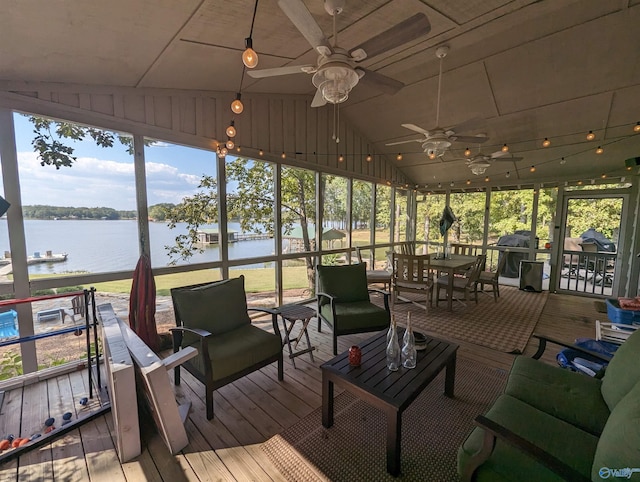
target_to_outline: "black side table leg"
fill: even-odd
[[[392,411],[387,411],[387,472],[394,476],[400,475],[401,459],[401,430],[402,426],[401,421],[401,412],[394,410]]]
[[[456,352],[454,352],[447,363],[446,367],[445,382],[445,395],[452,398],[454,397],[454,385],[455,381],[456,361]]]
[[[322,385],[322,425],[326,428],[330,428],[333,424],[334,406],[334,386],[333,382],[328,380],[328,378],[323,376]]]

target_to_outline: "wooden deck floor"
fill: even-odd
[[[275,364],[217,390],[214,396],[215,419],[210,422],[205,417],[203,386],[183,370],[183,383],[175,389],[179,401],[191,400],[193,406],[186,424],[190,445],[177,456],[171,456],[147,417],[142,415],[143,454],[131,462],[120,465],[111,435],[111,414],[101,416],[51,443],[34,450],[16,460],[0,464],[0,480],[106,481],[110,482],[152,480],[158,481],[205,480],[285,480],[260,448],[260,444],[293,424],[321,405],[321,381],[320,364],[332,357],[329,330],[317,333],[315,321],[309,326],[312,342],[316,347],[314,364],[306,354],[296,359],[296,369],[285,356],[285,381],[278,383]],[[28,435],[41,430],[43,421],[50,415],[60,420],[62,413],[69,411],[80,416],[83,409],[76,400],[88,394],[86,371],[78,371],[6,392],[0,415],[0,436],[10,433]],[[596,312],[593,299],[550,294],[535,331],[567,341],[580,337],[595,337],[595,320],[607,316]],[[514,356],[462,342],[458,355],[496,368],[509,369]],[[339,349],[344,350],[354,343],[370,334],[339,337]],[[547,361],[554,363],[555,348],[544,354]],[[534,341],[530,341],[525,352],[528,356],[535,351]]]

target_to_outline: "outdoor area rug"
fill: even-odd
[[[444,371],[437,376],[402,415],[402,442],[401,477],[395,478],[386,473],[386,417],[384,413],[345,391],[335,398],[334,426],[326,430],[321,423],[321,408],[317,409],[286,430],[263,443],[261,447],[287,480],[294,481],[443,481],[457,481],[456,462],[457,450],[474,426],[473,420],[477,415],[485,413],[503,389],[507,373],[459,358],[457,363],[454,399],[444,396]]]
[[[540,317],[548,296],[548,291],[538,293],[523,291],[513,287],[501,286],[498,302],[494,302],[493,295],[489,296],[479,293],[479,301],[477,305],[473,301],[466,301],[464,306],[459,302],[454,300],[453,311],[448,311],[446,301],[441,301],[438,307],[431,307],[427,315],[424,305],[425,296],[402,294],[402,298],[418,300],[421,306],[401,301],[395,304],[394,311],[397,323],[405,326],[408,311],[412,313],[412,322],[415,331],[421,331],[451,341],[460,340],[494,349],[502,352],[518,354],[522,353]]]

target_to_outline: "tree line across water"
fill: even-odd
[[[138,218],[135,210],[118,210],[107,207],[69,207],[42,205],[26,205],[22,207],[24,219],[54,220],[52,219],[80,219],[111,220],[130,220]],[[165,209],[174,206],[173,204],[159,204],[157,205],[149,206],[149,215],[152,219],[161,221],[165,219]]]

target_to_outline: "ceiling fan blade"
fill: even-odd
[[[517,157],[513,156],[515,157],[497,157],[492,159],[495,161],[510,161],[515,162],[525,159],[522,157]]]
[[[401,141],[390,143],[384,144],[387,146],[391,146],[404,144],[414,142],[424,142],[425,139],[423,138],[419,138],[421,139],[416,139]]]
[[[279,67],[270,69],[252,70],[247,69],[246,74],[253,78],[263,78],[276,76],[293,74],[302,73],[306,73],[305,69],[311,68],[315,71],[315,66],[311,65],[293,65],[291,66]]]
[[[278,0],[278,4],[281,9],[287,16],[307,40],[313,48],[317,50],[320,54],[326,55],[326,50],[332,51],[329,42],[319,26],[305,5],[302,0]]]
[[[369,85],[386,94],[393,95],[403,88],[405,85],[401,82],[374,71],[358,67],[355,71],[362,71],[365,75],[361,77],[361,81]]]
[[[417,132],[424,134],[428,136],[430,132],[420,127],[413,124],[401,124],[401,126],[414,131]]]
[[[476,117],[465,121],[460,124],[450,127],[450,129],[457,133],[460,133],[472,131],[484,128],[486,122],[484,118]]]
[[[350,53],[362,48],[366,53],[368,58],[384,53],[430,32],[431,26],[429,21],[424,13],[418,13],[383,32],[368,40],[351,50]]]
[[[323,106],[327,103],[319,89],[317,90],[312,101],[311,106],[312,107],[319,107]]]
[[[489,138],[485,136],[459,136],[454,134],[453,137],[455,138],[455,142],[463,142],[469,144],[476,144],[483,143],[489,140]]]

